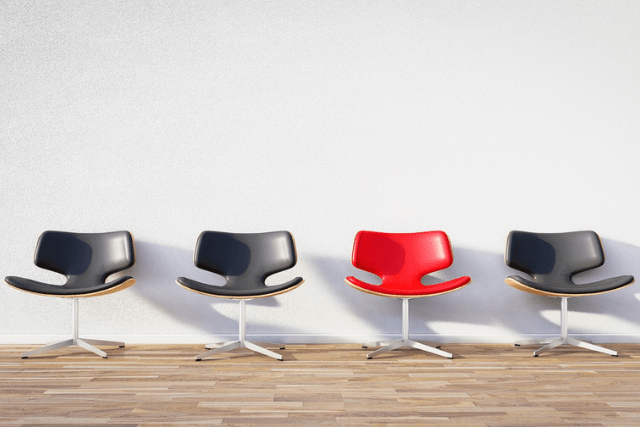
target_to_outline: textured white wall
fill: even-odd
[[[0,237],[0,274],[59,281],[58,277],[32,265],[33,250],[40,232],[49,229],[89,232],[129,229],[136,238],[137,264],[128,272],[138,283],[124,292],[81,301],[81,334],[124,339],[130,342],[199,342],[237,334],[237,303],[190,293],[174,284],[175,277],[212,278],[191,264],[196,236],[204,229],[244,232],[289,229],[297,239],[299,264],[271,281],[302,275],[307,282],[292,293],[248,303],[248,334],[292,342],[353,341],[401,333],[401,302],[357,292],[342,282],[347,274],[372,279],[350,265],[352,240],[359,229],[399,232],[443,229],[454,245],[455,265],[436,277],[472,276],[472,285],[455,293],[411,302],[411,333],[436,341],[506,341],[529,334],[559,333],[558,301],[517,291],[502,282],[512,271],[503,264],[504,239],[511,229],[553,232],[593,228],[601,235],[609,261],[585,280],[621,274],[640,276],[640,231],[637,218],[640,207],[640,1],[455,1],[216,1],[94,1],[0,1]],[[616,293],[570,300],[569,332],[602,341],[640,341],[640,288],[637,284]],[[0,342],[40,342],[70,333],[70,301],[25,294],[0,285]]]

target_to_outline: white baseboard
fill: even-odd
[[[261,334],[247,334],[247,340],[251,341],[290,344],[364,343],[401,338],[401,334],[386,334],[382,335],[364,334]],[[237,339],[237,334],[204,335],[199,334],[183,335],[84,335],[80,337],[117,341],[122,341],[129,344],[202,344],[229,341]],[[452,335],[422,334],[411,334],[412,339],[436,343],[469,343],[508,344],[520,340],[534,338],[538,339],[557,338],[558,334],[534,334],[530,335],[514,334],[464,334]],[[71,337],[66,335],[0,335],[0,344],[44,344],[64,340]],[[570,334],[571,337],[596,343],[623,343],[636,344],[640,343],[640,335],[634,334]]]

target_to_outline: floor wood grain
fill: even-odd
[[[446,344],[446,350],[454,353],[453,361],[415,350],[401,350],[367,361],[367,351],[356,345],[290,345],[283,351],[283,362],[249,352],[237,351],[199,362],[193,360],[194,355],[204,350],[202,345],[130,345],[122,349],[108,349],[109,360],[72,347],[29,359],[21,360],[19,354],[37,346],[0,345],[0,426],[104,426],[161,426],[176,425],[199,426],[407,426],[411,425],[458,426],[640,426],[640,345],[608,345],[621,354],[614,357],[577,348],[561,347],[536,358],[531,356],[533,348],[506,345]]]

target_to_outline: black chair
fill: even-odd
[[[100,233],[77,233],[54,231],[46,231],[40,236],[35,251],[34,262],[36,266],[65,275],[68,279],[64,285],[55,285],[13,276],[5,276],[5,283],[19,290],[39,295],[72,298],[73,327],[72,338],[21,354],[24,359],[48,351],[70,346],[79,346],[107,359],[107,354],[91,344],[124,347],[124,343],[100,340],[78,338],[78,298],[106,295],[125,289],[136,283],[132,277],[124,276],[107,282],[106,279],[112,274],[132,267],[135,261],[134,244],[131,234],[127,231]]]
[[[561,337],[550,342],[546,340],[529,340],[516,343],[516,345],[547,344],[534,352],[534,356],[563,344],[568,344],[616,356],[617,352],[567,336],[567,299],[573,297],[602,294],[628,286],[634,282],[634,277],[629,275],[616,277],[585,284],[575,284],[572,279],[575,274],[604,265],[605,257],[599,236],[594,231],[583,231],[563,233],[535,233],[519,231],[512,231],[508,236],[505,255],[505,261],[508,266],[526,273],[533,278],[529,279],[519,276],[510,276],[504,281],[509,285],[519,290],[539,295],[561,298]]]
[[[194,360],[199,361],[210,356],[238,348],[245,348],[281,360],[282,356],[263,347],[274,345],[284,350],[284,346],[246,341],[246,313],[245,302],[250,299],[274,296],[293,290],[303,283],[303,279],[299,277],[279,285],[269,286],[265,284],[266,278],[272,274],[292,268],[297,260],[295,245],[292,235],[286,231],[249,234],[203,231],[197,241],[194,257],[194,264],[199,268],[224,276],[226,283],[222,286],[214,286],[183,277],[176,279],[177,284],[191,291],[205,295],[239,300],[239,340],[230,342],[206,345],[207,350],[219,346],[196,356]]]

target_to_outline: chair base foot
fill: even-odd
[[[117,346],[120,348],[124,348],[124,343],[119,342],[89,339],[74,338],[47,345],[43,347],[23,353],[21,356],[22,359],[26,359],[33,356],[65,347],[75,346],[83,348],[103,358],[107,358],[107,354],[103,351],[91,344],[100,345]]]
[[[518,346],[537,345],[541,345],[547,344],[553,340],[547,339],[527,339],[529,340],[524,340],[516,341],[513,346]]]
[[[255,344],[262,347],[270,348],[278,348],[279,350],[283,350],[286,348],[284,344],[273,343],[253,342]],[[237,341],[228,341],[226,342],[219,343],[215,343],[204,345],[207,350],[215,349],[219,347],[224,346],[235,342]]]
[[[246,341],[239,341],[227,342],[221,346],[195,356],[195,360],[199,361],[217,354],[230,351],[239,348],[245,348],[255,352],[260,353],[278,360],[282,361],[283,359],[282,355],[278,354],[252,342]],[[266,344],[270,346],[276,346],[282,349],[285,348],[278,344]],[[205,347],[208,348],[215,346],[210,344]]]
[[[380,347],[387,346],[393,343],[398,340],[389,340],[385,341],[381,341],[362,344],[362,348],[365,349],[372,347]],[[415,341],[440,350],[441,346],[439,345],[433,345],[433,344],[422,341]]]
[[[405,347],[418,349],[427,352],[451,359],[454,358],[452,354],[439,349],[439,346],[435,347],[424,344],[420,342],[409,339],[400,339],[398,340],[389,341],[373,344],[386,344],[386,346],[368,354],[366,359],[370,359],[380,354]],[[367,344],[362,346],[366,348],[371,345]]]
[[[544,346],[533,352],[533,356],[535,357],[554,348],[565,344],[587,349],[598,352],[611,355],[612,356],[618,356],[618,352],[594,344],[569,337],[560,337],[553,340],[532,340],[520,341],[515,344],[516,346],[527,345],[545,344]]]

